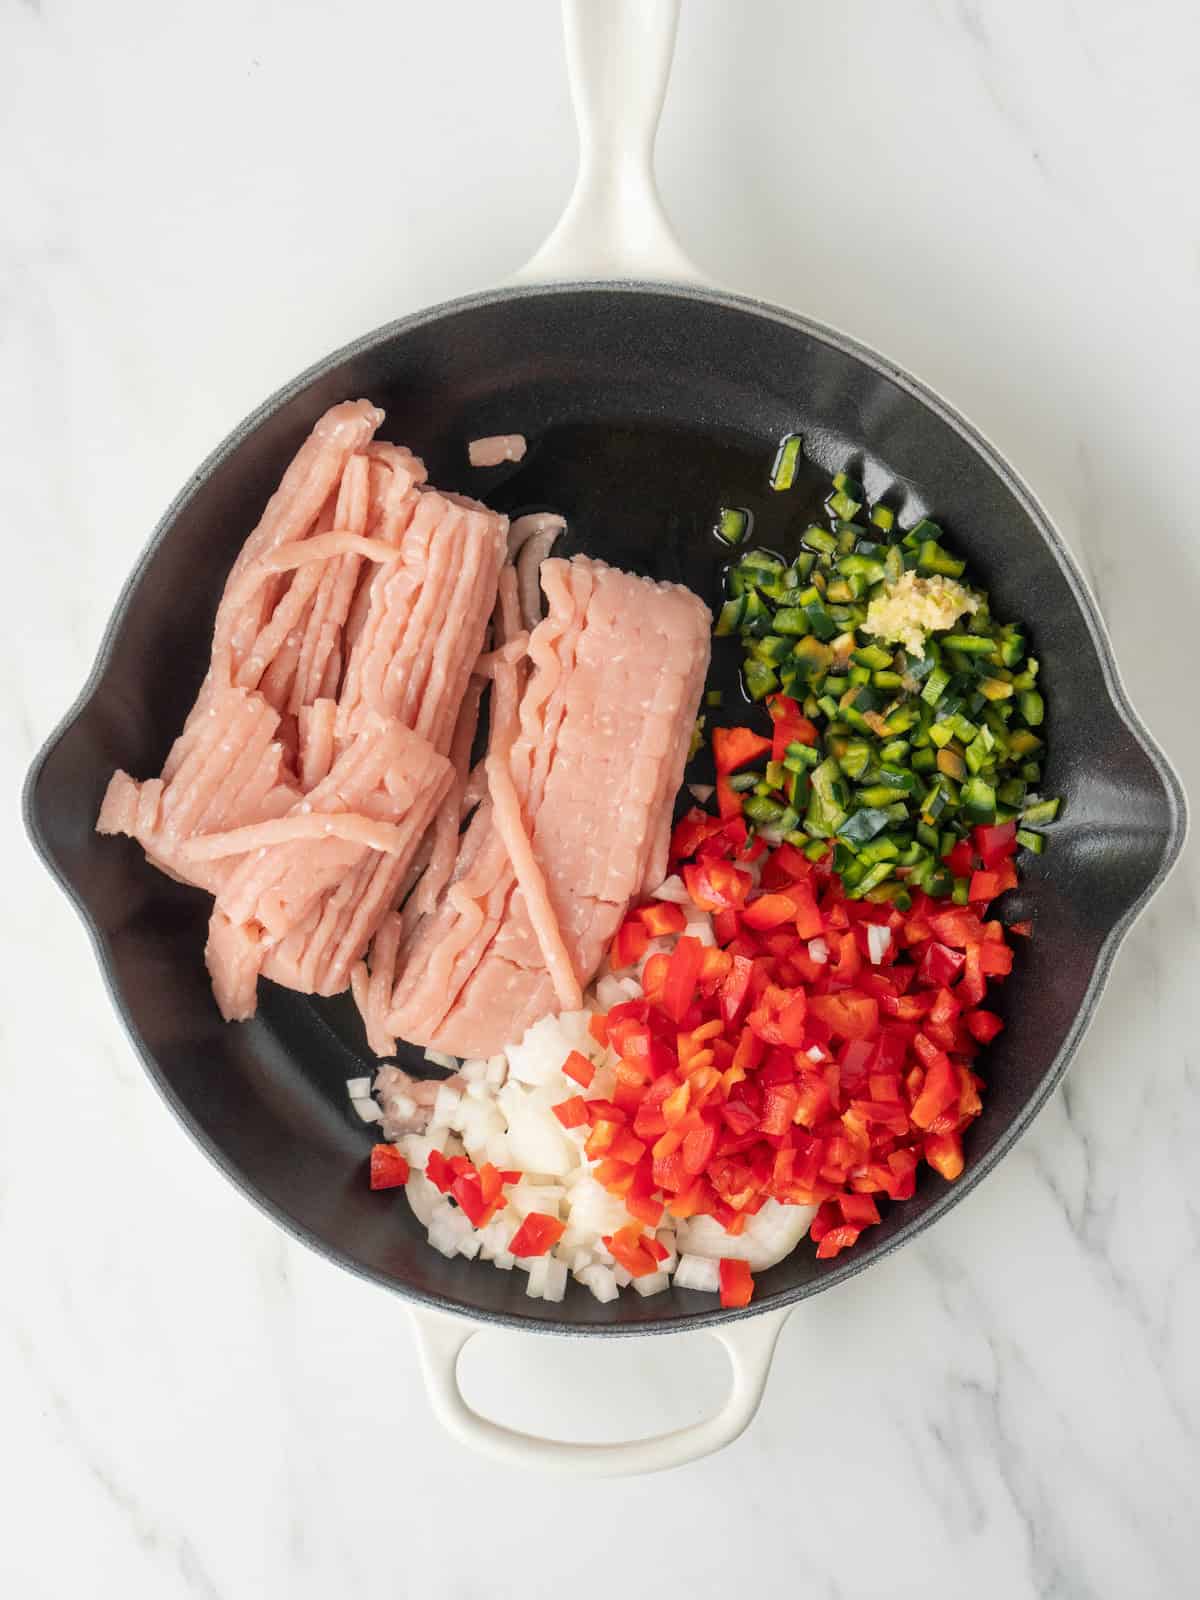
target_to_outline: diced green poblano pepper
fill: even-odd
[[[802,448],[802,437],[796,433],[787,436],[781,441],[770,476],[770,487],[777,491],[785,491],[791,489],[795,481]]]
[[[814,746],[796,743],[763,771],[733,774],[750,822],[796,842],[814,860],[826,853],[825,839],[836,839],[834,869],[843,872],[847,892],[898,902],[916,889],[964,900],[968,882],[954,879],[939,859],[976,824],[1018,820],[1022,845],[1036,851],[1044,842],[1036,827],[1057,815],[1058,801],[1026,801],[1040,781],[1045,705],[1022,626],[993,619],[985,594],[975,590],[976,609],[949,632],[927,635],[920,655],[864,631],[867,607],[907,570],[961,579],[966,563],[945,548],[941,529],[927,518],[900,536],[892,509],[878,504],[856,522],[866,500],[860,483],[839,473],[826,503],[832,526],[805,528],[790,560],[772,550],[741,550],[753,519],[739,508],[720,507],[716,530],[740,552],[726,574],[727,596],[714,631],[720,636],[741,635],[745,691],[757,701],[779,689],[796,699],[822,736]],[[797,483],[801,441],[792,434],[781,445],[771,483],[781,490]],[[905,880],[884,883],[889,872]]]
[[[995,640],[988,636],[980,636],[968,633],[952,633],[940,635],[939,642],[942,646],[958,652],[972,654],[991,655],[996,647]]]
[[[996,803],[995,788],[979,775],[974,775],[963,786],[960,798],[963,809],[973,821],[984,822],[990,821],[995,811]]]
[[[1042,825],[1052,822],[1057,818],[1061,805],[1061,799],[1057,797],[1036,802],[1023,808],[1022,821],[1026,824],[1032,826]]]
[[[920,699],[930,706],[936,706],[950,681],[950,675],[942,666],[935,666],[928,676],[921,691]]]
[[[839,769],[835,761],[828,758],[811,771],[809,801],[805,821],[806,830],[820,837],[832,837],[846,816],[846,809],[842,801],[842,789]]]
[[[779,681],[777,675],[773,668],[762,662],[753,659],[749,659],[744,662],[743,673],[746,689],[752,700],[760,701],[779,687]]]
[[[938,574],[954,578],[961,577],[965,569],[965,561],[951,556],[938,544],[932,540],[926,540],[921,543],[918,553],[918,571],[924,574]]]
[[[722,507],[719,511],[715,531],[719,539],[731,546],[740,543],[744,538],[748,530],[750,521],[749,513],[742,508]]]

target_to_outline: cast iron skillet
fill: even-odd
[[[1176,859],[1186,827],[1180,783],[1127,702],[1095,604],[1047,516],[988,443],[938,398],[883,358],[796,315],[700,287],[604,281],[516,287],[464,299],[399,320],[331,356],[281,391],[230,435],[171,504],[121,597],[86,689],[33,765],[25,797],[31,839],[83,916],[116,1006],[152,1078],[187,1128],[229,1178],[292,1234],[348,1268],[428,1306],[530,1330],[623,1335],[701,1327],[781,1309],[845,1279],[917,1234],[972,1190],[1019,1137],[1060,1078],[1088,1023],[1121,940]],[[968,1170],[953,1186],[927,1172],[912,1202],[895,1206],[851,1254],[825,1264],[804,1247],[759,1279],[750,1313],[724,1312],[709,1297],[682,1291],[602,1305],[574,1285],[561,1306],[525,1298],[524,1276],[437,1255],[400,1198],[370,1193],[364,1175],[371,1138],[348,1105],[344,1080],[373,1066],[352,1006],[303,998],[264,984],[259,1018],[245,1026],[220,1023],[201,961],[208,899],[150,870],[133,842],[97,838],[92,828],[110,771],[155,774],[204,674],[215,603],[230,563],[289,459],[325,407],[361,395],[386,408],[385,434],[418,450],[437,484],[472,491],[507,511],[550,505],[570,519],[570,544],[650,575],[689,582],[712,603],[720,580],[710,518],[723,499],[758,496],[761,541],[784,548],[813,511],[818,480],[851,463],[873,498],[886,493],[905,523],[927,514],[941,523],[990,590],[997,615],[1026,621],[1049,695],[1047,792],[1066,797],[1048,854],[1026,861],[1013,915],[1033,915],[1037,928],[1000,1001],[1009,1026],[985,1057],[985,1110],[967,1139]],[[656,211],[648,158],[674,33],[675,0],[567,13],[586,159],[571,212],[541,259],[552,267],[601,227],[604,247],[676,277],[688,271]],[[640,193],[599,195],[594,134],[631,28],[638,31],[635,79],[620,79],[621,114],[644,158]],[[533,444],[523,465],[474,474],[465,464],[465,441],[475,435],[522,430]],[[779,438],[802,432],[813,476],[790,497],[764,494],[764,476]],[[660,1465],[722,1442],[750,1416],[765,1372],[745,1378],[737,1421],[660,1459],[609,1459],[595,1471]],[[758,1340],[769,1355],[780,1318]]]

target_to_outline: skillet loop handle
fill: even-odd
[[[680,0],[562,0],[567,64],[580,141],[580,164],[575,187],[561,220],[536,255],[514,278],[516,283],[625,278],[698,283],[703,278],[681,249],[660,203],[653,167],[654,143],[671,67]]]
[[[677,1467],[717,1451],[735,1440],[753,1419],[761,1400],[778,1337],[791,1307],[764,1312],[708,1330],[724,1346],[731,1365],[732,1382],[728,1398],[713,1417],[670,1433],[630,1442],[578,1444],[540,1438],[502,1426],[480,1415],[466,1404],[457,1382],[458,1355],[480,1327],[466,1320],[416,1308],[412,1309],[421,1361],[434,1413],[456,1439],[509,1465],[588,1477],[617,1477],[651,1473]]]

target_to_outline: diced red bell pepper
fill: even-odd
[[[671,957],[665,952],[656,952],[647,959],[643,968],[641,981],[645,995],[656,1002],[661,1002],[663,988],[665,984]]]
[[[1013,961],[1013,952],[1010,946],[992,941],[985,941],[979,952],[981,971],[986,976],[1006,976],[1011,972]]]
[[[745,1101],[740,1099],[736,1100],[730,1099],[721,1108],[722,1119],[735,1135],[742,1136],[757,1128],[759,1120],[759,1113]]]
[[[595,1068],[591,1061],[579,1051],[572,1050],[563,1065],[562,1070],[565,1075],[585,1088],[590,1086],[594,1078]]]
[[[553,1106],[553,1112],[564,1128],[569,1129],[582,1126],[589,1120],[586,1103],[581,1096],[576,1095]]]
[[[810,997],[808,1004],[810,1015],[827,1025],[835,1036],[845,1039],[863,1039],[875,1037],[879,1026],[879,1008],[877,1000],[853,991]]]
[[[920,981],[931,987],[939,987],[953,983],[965,963],[965,954],[961,951],[932,940],[924,947],[918,967]]]
[[[680,937],[670,957],[670,963],[663,988],[661,1002],[662,1009],[677,1023],[682,1021],[695,997],[703,958],[703,947],[697,939],[689,935]]]
[[[763,1133],[771,1135],[781,1135],[789,1132],[794,1124],[796,1112],[800,1103],[800,1089],[794,1082],[770,1084],[764,1092],[763,1111],[759,1126]]]
[[[683,932],[687,920],[682,906],[672,902],[662,901],[654,901],[638,908],[636,915],[646,929],[651,938],[666,937]]]
[[[997,872],[990,870],[976,870],[971,874],[968,891],[968,901],[973,902],[987,902],[995,898],[1000,892],[1001,879]]]
[[[1014,855],[1017,847],[1016,835],[1018,827],[1014,821],[986,826],[976,826],[972,831],[972,840],[985,868],[992,868]]]
[[[964,839],[958,841],[944,858],[948,867],[955,877],[969,877],[974,868],[974,854],[968,841]]]
[[[762,874],[762,881],[765,887],[773,887],[808,879],[812,870],[812,865],[801,851],[794,846],[785,842],[774,849],[767,867]]]
[[[872,1194],[851,1194],[840,1194],[836,1199],[845,1223],[860,1230],[869,1225],[879,1224],[880,1218],[877,1204]]]
[[[547,1214],[534,1212],[527,1215],[507,1247],[512,1255],[523,1258],[542,1256],[557,1243],[565,1230],[565,1223]]]
[[[637,1220],[652,1228],[659,1226],[665,1207],[663,1201],[652,1196],[640,1194],[632,1190],[623,1197],[627,1211]]]
[[[717,985],[731,972],[733,964],[733,957],[728,951],[712,946],[704,946],[700,972],[700,982],[704,985]]]
[[[860,1230],[844,1224],[831,1227],[820,1240],[816,1253],[818,1259],[830,1259],[836,1257],[842,1249],[849,1248],[856,1244],[860,1235]]]
[[[443,1194],[449,1193],[456,1174],[452,1166],[438,1150],[432,1150],[429,1155],[424,1175]]]
[[[739,909],[745,903],[752,884],[751,876],[729,861],[705,861],[686,865],[683,869],[684,882],[693,901],[699,909],[711,912]]]
[[[718,774],[726,775],[745,765],[757,760],[771,750],[772,742],[747,727],[720,728],[713,729],[712,742],[715,768]]]
[[[795,908],[794,922],[799,938],[805,941],[821,936],[825,931],[825,924],[817,905],[811,884],[805,881],[796,882],[789,892]]]
[[[967,1012],[963,1017],[963,1022],[972,1037],[982,1044],[990,1043],[1004,1029],[1004,1023],[998,1015],[988,1010],[978,1009]]]
[[[941,942],[957,949],[965,949],[982,937],[981,923],[975,913],[965,908],[954,908],[936,913],[929,919],[932,932]]]
[[[588,1025],[589,1034],[596,1043],[603,1047],[607,1046],[608,1036],[607,1016],[603,1013],[593,1013],[590,1017]]]
[[[733,788],[727,775],[718,773],[715,788],[719,814],[722,820],[727,821],[742,817],[744,803],[742,794]]]
[[[742,920],[744,925],[757,931],[767,931],[792,921],[796,915],[796,904],[790,892],[769,892],[748,903],[742,913]]]
[[[977,944],[972,944],[967,947],[965,964],[963,973],[956,987],[956,993],[964,1009],[978,1006],[986,996],[986,979],[983,974],[981,958],[981,947]]]
[[[658,1261],[652,1252],[647,1248],[642,1228],[637,1223],[631,1223],[610,1236],[603,1236],[603,1242],[618,1263],[635,1278],[649,1275],[658,1269]]]
[[[924,1140],[923,1151],[926,1160],[945,1180],[952,1181],[960,1175],[964,1166],[961,1138],[957,1133],[931,1134]]]
[[[1033,927],[1032,922],[1028,920],[1022,920],[1008,924],[1008,931],[1013,934],[1021,937],[1028,938],[1032,937]]]
[[[957,1071],[947,1055],[940,1051],[935,1051],[926,1067],[925,1081],[920,1094],[911,1108],[910,1117],[915,1126],[927,1130],[941,1114],[958,1101],[960,1094],[960,1084]]]
[[[693,807],[673,828],[670,845],[670,861],[677,862],[691,858],[709,840],[723,831],[725,823],[699,808]]]
[[[916,1152],[910,1149],[902,1149],[891,1152],[887,1157],[887,1165],[892,1177],[892,1183],[888,1190],[890,1197],[897,1200],[911,1198],[915,1190],[915,1177],[918,1160]]]
[[[928,1015],[927,1027],[932,1025],[942,1027],[953,1026],[959,1016],[961,1008],[958,998],[951,989],[943,987],[936,990]]]
[[[753,961],[745,956],[733,955],[730,973],[721,981],[719,1002],[721,1015],[727,1027],[732,1027],[740,1018],[748,1003],[753,969]]]
[[[720,1304],[724,1307],[743,1307],[749,1304],[753,1295],[754,1283],[749,1263],[741,1259],[721,1258],[719,1264]]]
[[[837,949],[837,955],[831,966],[831,973],[840,983],[852,983],[861,971],[863,963],[862,956],[857,939],[852,932],[845,932],[830,942]]]
[[[408,1161],[394,1145],[387,1143],[378,1143],[372,1147],[370,1158],[370,1188],[375,1191],[402,1186],[408,1181],[410,1170]]]
[[[818,731],[813,722],[803,715],[796,701],[784,695],[771,695],[767,701],[768,710],[773,722],[773,738],[771,744],[772,760],[782,761],[786,758],[788,744],[793,743],[815,746],[818,741]]]
[[[607,1157],[597,1163],[594,1169],[595,1178],[609,1193],[624,1199],[632,1188],[636,1174],[634,1166],[613,1157]]]
[[[492,1164],[486,1163],[477,1171],[472,1167],[455,1176],[451,1191],[458,1204],[475,1228],[483,1228],[504,1203],[501,1197],[501,1174]]]
[[[807,998],[803,989],[797,989],[790,992],[790,997],[779,1013],[778,1026],[783,1044],[792,1049],[798,1049],[804,1044],[807,1009]]]
[[[626,919],[618,931],[610,948],[610,962],[615,969],[623,969],[635,966],[646,952],[650,941],[650,935],[642,921],[634,916]]]
[[[698,1125],[689,1129],[684,1138],[682,1149],[684,1170],[695,1177],[705,1171],[716,1147],[717,1139],[717,1124],[714,1116],[710,1113],[698,1119]]]

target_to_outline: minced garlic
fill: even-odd
[[[882,596],[871,601],[862,628],[886,641],[901,643],[912,656],[924,655],[924,639],[929,632],[950,629],[961,615],[977,611],[980,603],[978,598],[960,584],[941,575],[924,577],[907,570],[895,584],[889,584]]]

